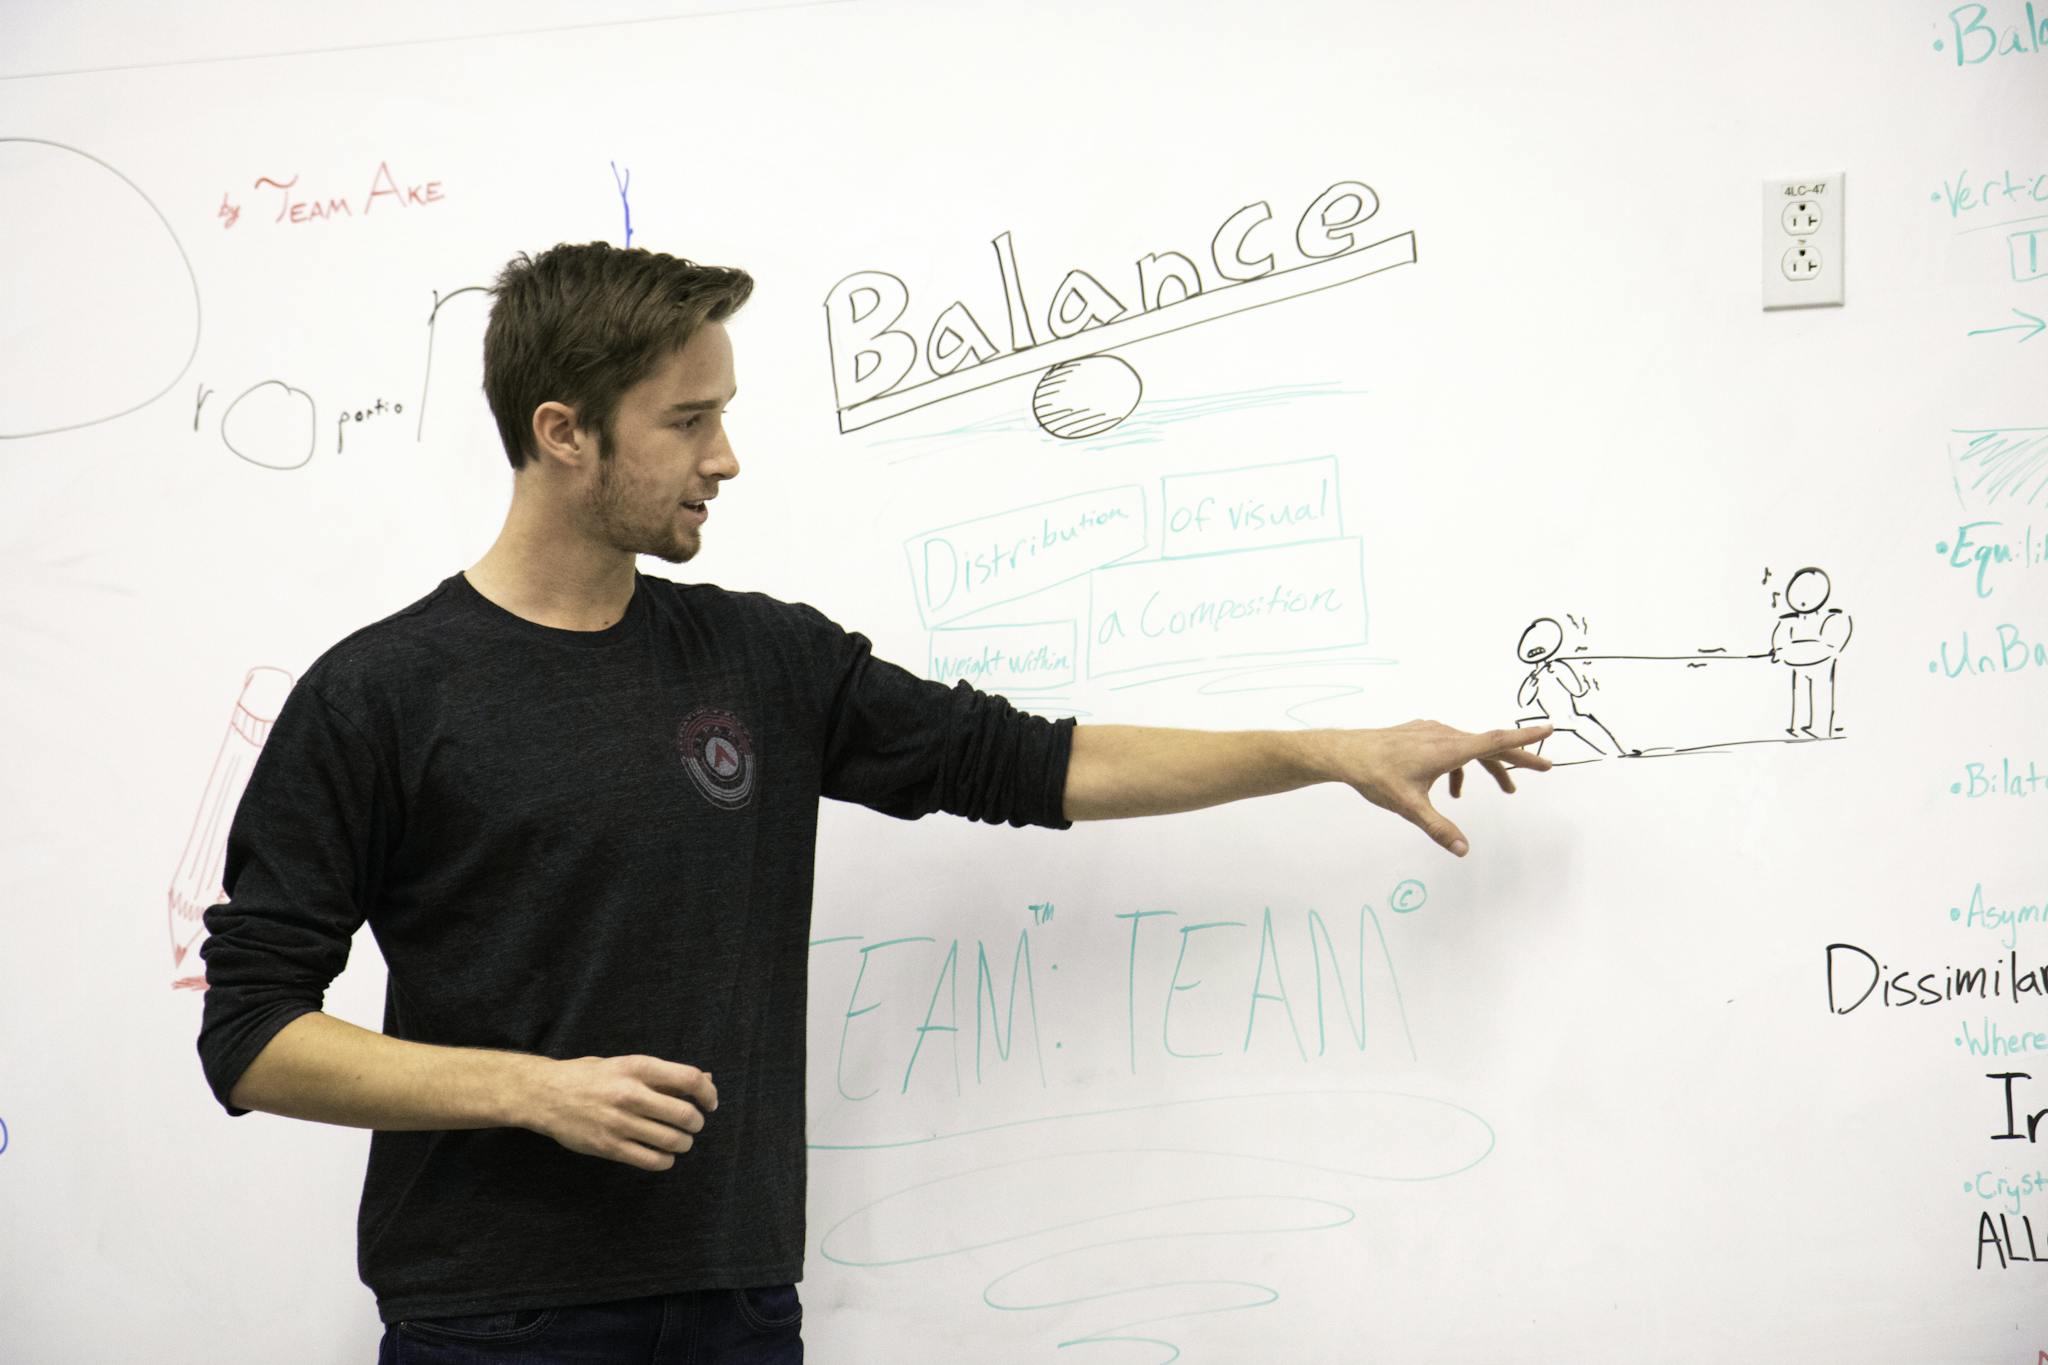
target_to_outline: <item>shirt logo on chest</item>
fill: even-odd
[[[749,731],[735,714],[720,708],[705,706],[693,710],[682,720],[677,733],[677,745],[683,765],[700,793],[714,804],[724,809],[738,809],[749,802],[755,783],[756,760]]]

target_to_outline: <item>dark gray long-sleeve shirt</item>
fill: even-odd
[[[715,1134],[660,1173],[583,1155],[525,1128],[373,1132],[358,1218],[358,1266],[384,1321],[794,1281],[802,1277],[807,953],[819,797],[853,801],[904,819],[944,810],[979,820],[1065,828],[1062,801],[1073,724],[1020,713],[1001,697],[913,677],[808,606],[636,573],[633,601],[616,625],[590,633],[539,626],[490,603],[458,572],[417,603],[340,641],[310,666],[283,705],[250,776],[227,839],[223,902],[205,911],[207,992],[197,1050],[222,1106],[247,1067],[284,1025],[319,1006],[366,918],[389,968],[383,1032],[424,1043],[512,1050],[558,1058],[647,1054],[712,1070],[720,1095]]]

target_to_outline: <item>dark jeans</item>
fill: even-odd
[[[380,1346],[379,1365],[802,1365],[801,1306],[794,1284],[760,1288],[690,1291],[558,1308],[529,1308],[463,1316],[410,1319],[388,1324]]]

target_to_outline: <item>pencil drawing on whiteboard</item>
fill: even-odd
[[[1296,222],[1287,266],[1255,231],[1272,219],[1272,207],[1262,200],[1235,210],[1213,234],[1208,251],[1209,275],[1187,254],[1171,250],[1146,254],[1134,261],[1136,308],[1085,268],[1069,270],[1039,312],[1026,294],[1011,231],[992,237],[1008,344],[998,343],[963,297],[941,309],[921,341],[898,325],[910,309],[910,287],[896,273],[858,270],[836,282],[824,302],[839,431],[846,433],[1010,379],[1039,373],[1031,408],[1042,430],[1058,439],[1077,440],[1104,434],[1132,415],[1143,392],[1138,372],[1111,349],[1355,281],[1417,260],[1412,230],[1366,243],[1355,230],[1379,212],[1377,192],[1361,181],[1334,183],[1311,201]],[[982,316],[996,316],[984,302]]]
[[[1702,753],[1761,743],[1794,743],[1845,738],[1837,703],[1839,661],[1854,628],[1848,612],[1831,605],[1832,584],[1824,569],[1809,565],[1796,570],[1768,599],[1776,613],[1766,647],[1744,654],[1713,646],[1675,654],[1594,651],[1587,619],[1568,613],[1564,617],[1581,640],[1567,651],[1567,627],[1554,617],[1538,617],[1521,633],[1516,650],[1522,672],[1517,683],[1518,725],[1550,723],[1554,733],[1534,747],[1559,766],[1618,758],[1663,757]],[[1762,581],[1767,587],[1775,575],[1766,569]]]
[[[167,894],[173,990],[205,991],[208,984],[199,948],[206,934],[203,916],[205,909],[228,899],[222,886],[228,831],[254,764],[295,680],[290,671],[258,665],[246,671]]]

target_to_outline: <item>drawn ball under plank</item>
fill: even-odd
[[[1114,354],[1098,354],[1055,365],[1043,374],[1033,394],[1033,415],[1043,430],[1056,437],[1069,440],[1083,439],[1109,431],[1126,419],[1136,408],[1142,393],[1142,383],[1136,371]]]

